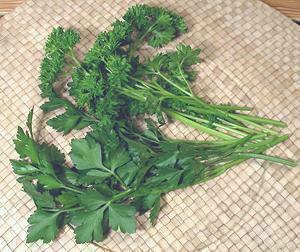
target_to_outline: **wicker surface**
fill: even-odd
[[[300,20],[300,1],[298,0],[260,0],[268,4],[282,13],[291,18]],[[0,3],[0,16],[7,13],[11,11],[17,6],[27,0],[1,0]]]
[[[286,121],[290,127],[285,131],[291,134],[290,140],[274,149],[271,153],[300,160],[300,132],[300,27],[278,12],[258,1],[250,0],[218,0],[214,1],[200,0],[177,1],[173,0],[152,0],[152,4],[164,6],[175,10],[186,17],[190,31],[167,47],[172,48],[180,41],[203,48],[202,58],[204,62],[197,67],[200,72],[198,82],[194,87],[195,92],[216,102],[231,102],[242,105],[254,106],[259,114]],[[219,178],[205,184],[167,194],[163,201],[163,207],[155,227],[151,227],[145,216],[138,217],[138,229],[136,234],[129,235],[112,232],[107,240],[99,245],[114,251],[289,251],[295,251],[300,248],[299,228],[300,174],[299,169],[290,170],[282,166],[252,160],[231,170]],[[82,37],[80,49],[84,52],[90,47],[97,33],[107,28],[114,19],[121,16],[129,6],[138,1],[121,1],[65,0],[30,0],[2,19],[0,25],[0,135],[0,170],[0,251],[88,251],[103,250],[93,245],[76,245],[71,231],[67,229],[51,245],[39,243],[25,244],[27,219],[34,210],[34,205],[31,199],[22,192],[9,163],[9,158],[17,158],[12,141],[16,133],[17,124],[23,126],[29,109],[35,105],[35,127],[39,126],[41,138],[60,145],[67,153],[70,149],[68,145],[73,135],[63,137],[44,125],[41,112],[37,107],[42,101],[39,95],[38,80],[39,63],[42,57],[44,40],[53,27],[58,25],[77,28],[81,33]],[[187,129],[181,125],[172,124],[165,131],[178,137],[194,138],[198,136],[198,132]]]

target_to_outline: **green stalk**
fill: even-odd
[[[230,168],[236,165],[241,163],[250,158],[251,157],[244,157],[232,161],[228,163],[224,164],[220,166],[215,167],[211,169],[207,170],[206,175],[208,180],[212,177],[212,178],[217,177],[213,174],[217,174],[217,176],[221,174]],[[264,146],[263,144],[260,148],[258,148],[251,154],[259,154],[272,147],[284,141],[288,138],[287,135],[282,136],[278,137],[271,141],[267,141]],[[198,183],[198,181],[195,182]]]
[[[43,208],[44,211],[53,212],[58,212],[56,213],[57,215],[63,212],[68,212],[82,210],[85,208],[83,207],[76,207],[74,208],[65,209],[55,208]]]
[[[145,100],[145,97],[137,93],[135,89],[135,91],[132,91],[128,88],[119,88],[119,89],[122,94],[134,99],[137,100],[144,102],[145,102],[146,98]]]
[[[244,129],[248,134],[252,129],[252,133],[259,133],[258,129],[271,134],[275,135],[279,134],[273,130],[263,126],[257,123],[261,123],[268,124],[283,127],[286,125],[282,122],[270,119],[261,118],[256,116],[238,114],[234,114],[221,109],[231,110],[232,108],[241,109],[241,107],[228,106],[224,105],[217,105],[209,104],[203,101],[199,97],[193,96],[193,94],[188,92],[184,89],[165,76],[161,72],[156,72],[155,74],[161,77],[170,84],[174,87],[186,94],[188,96],[178,96],[171,93],[162,88],[159,84],[153,85],[144,81],[134,78],[133,79],[143,84],[147,88],[151,88],[158,89],[165,98],[163,99],[169,98],[186,102],[195,106],[190,106],[188,108],[201,113],[210,114],[221,117],[220,119],[226,118],[226,122],[235,124],[239,129]],[[233,119],[239,122],[253,126],[256,130],[236,124],[232,119]]]
[[[265,160],[286,165],[293,167],[294,167],[298,164],[296,162],[290,159],[286,159],[273,156],[263,154],[249,153],[235,153],[237,154],[233,154],[233,158],[253,158]]]
[[[198,123],[195,122],[175,112],[168,109],[163,109],[164,112],[175,119],[176,119],[182,122],[187,125],[191,126],[203,132],[215,137],[226,140],[231,140],[236,138],[223,133],[207,127]]]
[[[194,95],[190,85],[184,76],[183,72],[182,71],[182,67],[181,69],[184,60],[183,58],[179,66],[178,67],[179,72],[185,83],[187,87],[192,95],[193,97]]]
[[[88,76],[89,74],[89,72],[84,68],[83,67],[80,62],[77,58],[76,53],[75,55],[74,49],[70,49],[68,53],[66,55],[70,57],[70,58],[73,62],[76,65],[74,66],[80,67]]]
[[[132,77],[131,80],[132,79],[139,82],[148,89],[149,87],[152,88],[159,90],[162,95],[168,97],[172,99],[176,99],[185,100],[190,103],[193,104],[198,104],[204,106],[204,108],[189,106],[188,108],[201,113],[216,115],[227,118],[226,122],[227,121],[231,115],[232,114],[226,113],[228,112],[221,111],[215,106],[206,103],[201,100],[200,98],[196,97],[186,97],[184,96],[182,97],[174,95],[164,89],[158,84],[154,86],[150,83]],[[239,129],[243,129],[248,133],[254,133],[258,134],[260,132],[259,131],[248,128],[242,126],[236,125]],[[262,129],[267,132],[274,134],[277,134],[277,132],[271,130],[256,124],[252,122],[250,122],[250,124],[255,126],[258,128]],[[160,74],[164,79],[177,88],[183,92],[189,95],[189,93],[178,86],[173,82],[161,74]],[[224,107],[228,109],[231,106],[221,105],[218,107],[224,108]],[[239,132],[240,135],[244,135],[246,134],[241,132],[241,131],[236,131],[236,133]],[[241,121],[240,119],[235,117],[235,120]],[[235,129],[230,130],[233,132],[234,130]],[[242,121],[245,122],[244,118]],[[228,129],[225,125],[223,128],[225,127]]]
[[[280,127],[287,127],[287,126],[284,122],[271,119],[259,117],[258,116],[246,115],[239,114],[238,113],[239,117],[249,120],[250,120],[254,122],[260,123],[267,124]]]
[[[162,73],[159,72],[155,73],[161,77],[170,84],[174,87],[176,88],[187,95],[191,97],[194,95],[191,93],[190,93],[175,83],[164,76]]]
[[[114,177],[115,177],[116,180],[120,183],[123,188],[127,190],[128,188],[127,186],[119,176],[115,173],[109,169],[103,166],[102,165],[101,169],[109,173]]]
[[[193,104],[196,105],[198,102],[198,104],[203,106],[206,110],[207,108],[209,110],[205,113],[209,113],[220,116],[221,118],[224,117],[227,119],[226,121],[230,118],[234,119],[245,124],[245,123],[250,125],[256,128],[256,129],[260,129],[271,134],[277,135],[278,133],[275,131],[254,122],[258,122],[268,124],[275,124],[278,126],[280,125],[282,128],[285,124],[283,122],[277,121],[271,119],[267,119],[253,116],[249,115],[243,115],[239,114],[231,113],[217,109],[211,110],[213,109],[211,105],[204,102],[200,99],[197,97],[193,97],[192,99],[197,102]],[[195,107],[190,107],[190,108],[203,113],[203,108]],[[191,99],[187,97],[183,97],[182,100],[185,99],[187,103],[188,102],[190,103],[192,102],[187,100],[190,99],[191,101]]]
[[[244,107],[232,105],[222,105],[212,104],[208,104],[214,108],[228,111],[228,110],[232,111],[230,110],[248,111],[250,111],[254,109],[250,107]]]
[[[114,195],[110,201],[109,202],[111,203],[119,200],[125,197],[127,197],[135,190],[133,189],[129,189],[125,191],[118,194]]]
[[[246,127],[239,125],[229,122],[228,121],[221,118],[220,120],[224,122],[226,124],[231,126],[232,128],[239,129],[247,133],[252,134],[257,134],[258,132],[258,131],[251,128]],[[259,133],[261,133],[260,131]]]
[[[82,193],[83,192],[76,189],[66,186],[61,187],[64,188],[64,189],[78,193]]]
[[[241,146],[239,150],[242,151],[246,151],[252,149],[270,148],[274,146],[274,141],[278,142],[277,141],[279,138],[281,142],[286,140],[288,139],[288,135],[282,135],[284,136],[274,137],[270,138],[260,142],[253,143],[249,143],[248,145],[242,147]]]
[[[242,132],[231,128],[218,123],[213,122],[212,125],[220,128],[231,132],[245,137],[245,136],[249,135],[247,134]],[[186,117],[190,119],[192,119],[198,122],[198,121],[201,122],[208,124],[209,124],[209,121],[205,119],[200,118],[192,116],[178,112],[181,115]]]
[[[230,114],[231,117],[242,122],[246,124],[248,124],[256,128],[260,129],[265,132],[267,132],[274,135],[278,135],[278,132],[275,131],[268,128],[262,126],[248,119],[246,119],[242,117],[240,116],[242,115],[236,114]]]

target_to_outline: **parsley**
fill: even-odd
[[[153,225],[159,213],[161,198],[167,192],[208,181],[222,174],[232,167],[250,158],[256,158],[292,166],[296,165],[294,161],[264,154],[266,150],[286,140],[288,136],[279,134],[276,127],[286,127],[282,122],[250,115],[245,113],[249,108],[230,105],[218,105],[209,103],[193,94],[192,83],[197,78],[193,66],[200,62],[199,57],[201,49],[179,43],[175,50],[157,54],[150,57],[139,57],[139,51],[145,43],[155,48],[164,46],[182,33],[187,31],[187,27],[182,17],[173,12],[163,8],[144,5],[137,5],[128,9],[122,19],[114,22],[110,31],[101,32],[92,47],[81,61],[76,55],[75,46],[79,39],[79,34],[72,29],[54,28],[50,34],[45,46],[45,56],[41,64],[40,79],[41,96],[48,99],[41,107],[46,112],[64,109],[62,114],[48,120],[47,124],[63,134],[89,127],[89,131],[83,139],[72,139],[70,156],[72,161],[71,167],[66,163],[65,157],[56,146],[38,142],[34,137],[33,118],[33,110],[30,111],[26,122],[27,130],[18,127],[17,135],[14,141],[20,160],[11,160],[12,167],[25,191],[33,200],[37,209],[29,218],[27,242],[41,240],[47,243],[55,239],[60,229],[69,224],[74,230],[76,242],[81,243],[104,240],[111,229],[127,233],[134,233],[136,229],[136,215],[150,210],[150,220]],[[159,127],[169,120],[177,120],[213,137],[213,140],[201,141],[188,141],[168,138],[160,132]],[[59,85],[66,85],[71,99],[60,91]],[[137,127],[137,122],[141,118],[146,128]],[[62,75],[68,76],[64,81]],[[148,119],[151,114],[153,119]]]

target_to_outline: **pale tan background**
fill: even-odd
[[[299,160],[300,132],[300,27],[284,16],[263,3],[253,0],[189,0],[185,1],[167,0],[144,1],[145,2],[170,8],[185,16],[190,31],[169,45],[168,49],[174,48],[177,42],[184,42],[203,49],[202,62],[197,68],[200,72],[197,83],[194,87],[195,92],[216,102],[231,102],[242,105],[255,106],[255,111],[264,116],[285,121],[290,126],[285,132],[291,134],[290,140],[276,148],[272,153]],[[231,170],[219,178],[205,184],[166,194],[156,227],[151,227],[145,216],[138,217],[139,224],[137,234],[129,235],[114,232],[100,245],[113,251],[298,251],[300,240],[299,236],[300,216],[299,169],[290,170],[282,166],[252,160]],[[78,29],[83,37],[79,49],[84,52],[90,47],[98,32],[103,31],[131,5],[139,1],[50,0],[30,0],[0,20],[0,171],[0,251],[93,251],[97,248],[93,245],[76,245],[71,231],[67,229],[50,245],[39,242],[32,244],[25,244],[28,217],[34,210],[34,205],[30,198],[21,191],[21,187],[16,181],[8,159],[17,157],[12,142],[18,125],[24,126],[27,113],[32,106],[36,106],[34,122],[37,128],[44,120],[38,107],[42,101],[39,95],[38,82],[39,65],[42,58],[45,39],[54,26],[60,25]],[[69,151],[68,143],[73,136],[64,137],[54,132],[43,123],[39,137],[59,145],[65,152]],[[178,137],[194,138],[200,135],[196,132],[176,124],[168,127],[167,132]]]
[[[300,19],[300,1],[298,0],[261,0],[284,14],[289,17],[295,19]],[[27,0],[1,0],[0,3],[0,16],[5,14],[9,12],[19,5],[26,1]]]

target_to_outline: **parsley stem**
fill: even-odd
[[[111,170],[107,168],[104,166],[102,166],[101,169],[109,173],[114,177],[115,177],[118,182],[120,183],[123,188],[127,190],[128,188],[126,184],[124,182],[120,177],[119,175],[115,173]]]
[[[184,76],[183,72],[182,71],[182,65],[184,61],[184,59],[183,59],[178,67],[179,72],[181,76],[189,90],[192,95],[193,97],[194,95],[190,85]]]
[[[123,188],[127,190],[129,188],[127,186],[123,181],[116,173],[112,172],[110,172],[116,179],[121,185]]]
[[[75,62],[75,66],[80,67],[85,73],[89,75],[89,72],[83,67],[81,63],[78,59],[74,51],[74,49],[70,49],[68,53],[67,52],[67,56],[69,56],[69,57],[73,62],[74,64]]]
[[[68,212],[82,210],[85,208],[83,207],[74,207],[76,208],[72,208],[63,210],[63,212]]]
[[[201,124],[187,118],[174,111],[167,109],[163,109],[164,112],[175,119],[176,119],[182,122],[187,125],[191,126],[199,130],[212,136],[226,140],[231,140],[236,138],[229,135],[223,133],[207,127]]]
[[[75,189],[67,186],[63,186],[64,189],[72,191],[78,193],[82,193],[82,191],[78,190]]]
[[[267,132],[271,134],[277,135],[279,133],[275,131],[266,127],[260,125],[250,120],[243,117],[238,114],[230,114],[230,118],[231,117],[237,120],[250,125],[256,128],[260,129],[265,132]]]
[[[235,110],[246,111],[250,111],[254,109],[250,107],[244,107],[232,105],[225,105],[219,104],[221,105],[215,104],[208,104],[211,106],[217,109],[225,110],[229,110],[231,111]]]
[[[276,120],[266,118],[262,118],[257,116],[249,115],[245,115],[239,114],[239,117],[255,122],[260,123],[272,125],[279,127],[285,127],[287,126],[284,122]]]
[[[239,158],[223,165],[215,167],[211,169],[207,170],[205,177],[194,181],[193,184],[196,184],[205,182],[220,175],[230,168],[243,162],[252,157],[247,157]],[[270,141],[269,140],[259,148],[258,148],[251,154],[258,154],[263,152],[269,148],[270,148],[288,139],[288,135],[282,135],[284,136],[277,137],[274,139]],[[294,163],[291,165],[294,166]],[[277,159],[276,162],[278,161]]]
[[[250,134],[257,134],[257,130],[246,127],[239,125],[229,122],[228,121],[221,118],[218,120],[220,120],[225,123],[225,124],[230,126],[235,129],[239,129]]]
[[[110,201],[109,202],[109,203],[117,201],[124,198],[125,197],[129,196],[129,194],[130,194],[135,190],[133,189],[127,189],[127,190],[118,194],[114,195]]]
[[[85,208],[83,207],[75,207],[73,208],[66,209],[54,208],[50,208],[49,209],[47,208],[42,209],[49,212],[57,212],[57,214],[59,214],[63,212],[68,212],[82,210]]]
[[[293,167],[294,167],[298,164],[296,162],[290,159],[286,159],[273,156],[269,155],[262,154],[250,153],[236,153],[232,155],[232,158],[253,158],[265,160],[286,165]]]
[[[218,127],[231,132],[242,136],[246,136],[249,135],[238,130],[236,130],[230,127],[228,127],[224,125],[218,123],[212,122],[211,125],[214,126]],[[193,120],[201,122],[208,124],[211,123],[208,120],[193,116],[185,114],[179,112],[177,112],[181,115]]]
[[[181,91],[187,95],[192,97],[193,95],[194,94],[190,93],[175,83],[167,78],[167,77],[160,72],[155,73],[158,75],[174,87]]]

